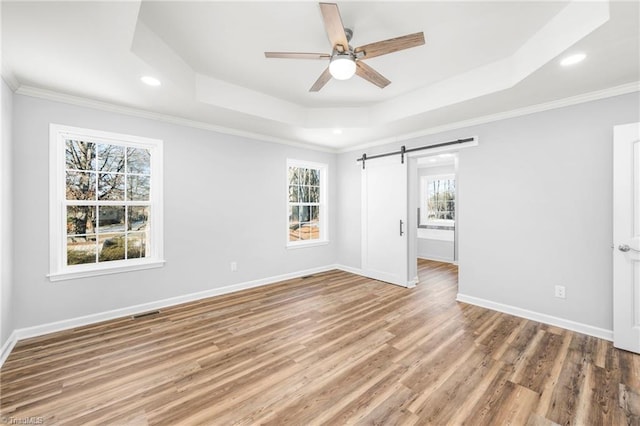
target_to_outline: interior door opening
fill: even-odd
[[[424,154],[411,159],[409,170],[409,198],[410,213],[413,218],[411,225],[413,230],[410,236],[410,258],[415,260],[410,263],[416,265],[415,271],[409,271],[417,280],[419,268],[435,268],[440,264],[445,263],[457,265],[458,257],[458,232],[456,211],[458,206],[458,187],[457,183],[458,167],[458,152],[440,152]]]

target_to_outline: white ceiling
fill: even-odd
[[[629,2],[338,2],[344,24],[355,32],[350,44],[357,46],[423,30],[427,44],[366,61],[393,83],[383,90],[357,77],[344,81],[331,80],[318,94],[307,91],[327,65],[326,61],[265,59],[263,51],[331,52],[317,2],[185,2],[2,2],[2,74],[17,92],[70,100],[70,96],[147,112],[173,120],[271,140],[301,143],[328,149],[345,150],[360,145],[398,139],[486,116],[615,88],[619,91],[636,90],[640,75],[640,2]],[[588,54],[585,62],[566,69],[559,65],[560,58],[579,51]],[[153,75],[163,82],[156,88],[141,84],[142,75]]]

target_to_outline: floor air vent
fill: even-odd
[[[154,310],[156,311],[152,311],[138,314],[132,316],[132,319],[138,319],[150,316],[159,314],[161,312],[157,310]]]
[[[302,276],[301,279],[308,279],[313,277],[313,275],[309,275],[305,276]]]

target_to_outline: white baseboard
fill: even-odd
[[[18,340],[17,335],[15,329],[9,337],[2,346],[0,353],[0,367],[2,366],[8,357]]]
[[[457,301],[470,304],[505,313],[546,324],[559,327],[609,341],[613,341],[613,331],[553,316],[508,305],[458,293],[456,299]]]
[[[435,261],[446,263],[454,264],[458,264],[453,259],[441,257],[429,257],[418,255],[417,258],[419,259]]]
[[[30,327],[15,329],[3,346],[0,361],[0,368],[15,345],[20,340],[30,338],[110,320],[185,303],[199,300],[210,297],[236,292],[242,290],[273,284],[287,280],[340,268],[336,264],[319,267],[241,283],[231,285],[156,301],[74,318]]]

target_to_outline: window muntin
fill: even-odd
[[[142,266],[162,262],[161,147],[161,141],[137,137],[55,125],[51,125],[52,154],[51,223],[51,279],[64,279],[66,275],[93,275],[91,271],[113,270],[122,267]]]
[[[288,198],[287,209],[287,245],[292,246],[323,242],[327,240],[326,199],[326,181],[327,165],[293,160],[287,160],[287,194]]]

